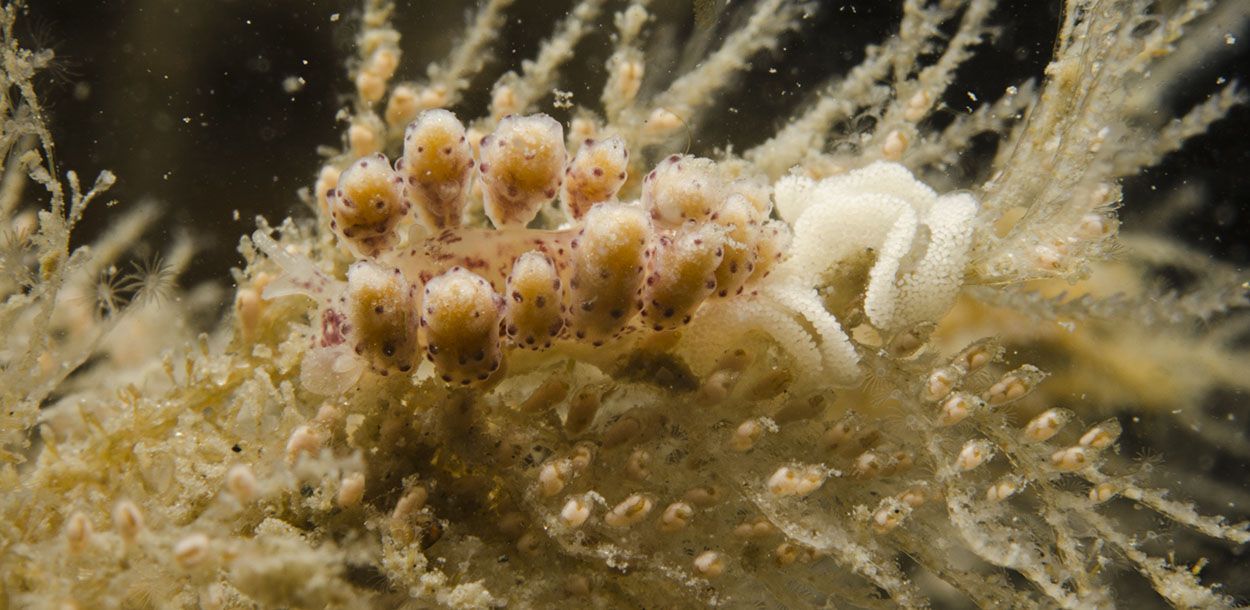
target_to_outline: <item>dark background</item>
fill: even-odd
[[[148,198],[162,203],[166,216],[150,240],[156,248],[176,228],[190,228],[203,249],[187,281],[226,278],[226,269],[238,264],[237,237],[252,228],[256,213],[277,221],[302,207],[295,191],[310,184],[319,166],[318,145],[337,145],[343,126],[334,119],[351,91],[343,61],[351,54],[357,3],[309,1],[32,0],[18,28],[29,44],[56,49],[57,65],[40,82],[59,147],[62,169],[75,169],[87,177],[107,167],[121,178],[111,193],[124,205]],[[786,39],[784,54],[757,58],[747,90],[727,94],[691,145],[696,152],[729,142],[741,148],[758,142],[828,77],[844,71],[859,61],[865,45],[882,40],[896,28],[899,3],[876,0],[827,1],[801,32]],[[1184,215],[1179,232],[1218,256],[1244,264],[1250,257],[1243,234],[1250,224],[1247,213],[1250,113],[1243,107],[1209,134],[1194,140],[1163,167],[1129,183],[1128,224],[1181,183],[1208,189],[1207,205]],[[947,100],[951,112],[967,111],[967,90],[984,100],[995,98],[1008,85],[1040,72],[1049,56],[1058,18],[1058,0],[1005,1],[990,20],[1005,27],[963,69]],[[444,56],[476,2],[440,0],[400,0],[397,21],[406,51],[399,77],[421,77],[427,61]],[[458,110],[471,115],[481,113],[493,78],[530,55],[573,1],[522,1],[516,4],[490,63]],[[599,68],[610,51],[610,25],[585,39],[559,87],[573,91],[575,100],[596,101],[603,77]],[[1210,62],[1177,103],[1181,109],[1216,90],[1216,78],[1245,76],[1250,60],[1250,33],[1240,32],[1231,52]],[[662,12],[656,39],[679,44],[696,32],[694,14],[686,2],[663,2],[652,8]],[[99,205],[89,213],[81,238],[88,238],[116,212]],[[303,77],[304,87],[293,95],[284,90],[283,81]],[[718,34],[733,25],[727,18],[711,26]]]

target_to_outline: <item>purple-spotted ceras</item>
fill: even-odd
[[[476,160],[462,124],[447,110],[431,110],[419,116],[405,133],[404,153],[392,169],[379,154],[357,161],[339,177],[332,202],[336,237],[360,259],[350,270],[344,296],[331,300],[322,316],[341,321],[331,327],[375,373],[411,373],[421,358],[431,362],[437,379],[460,386],[476,386],[498,380],[511,351],[557,350],[582,344],[595,349],[629,334],[670,331],[688,322],[706,299],[737,296],[769,272],[783,252],[788,230],[784,223],[768,220],[771,206],[767,184],[728,176],[715,161],[683,155],[669,156],[643,178],[639,200],[620,202],[618,194],[627,182],[628,152],[622,139],[584,140],[570,160],[565,151],[563,127],[545,114],[506,118],[480,141]],[[558,195],[568,222],[556,229],[527,228]],[[484,211],[493,228],[466,226],[474,191],[472,176],[477,174]],[[356,228],[362,224],[374,228],[366,234]]]

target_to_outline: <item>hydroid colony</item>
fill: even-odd
[[[1165,112],[1167,90],[1213,47],[1210,24],[1244,21],[1241,3],[1069,0],[1044,80],[1020,83],[972,113],[936,118],[956,70],[990,31],[991,0],[904,0],[898,29],[758,146],[704,158],[682,153],[686,132],[747,67],[821,6],[783,0],[756,1],[717,48],[675,79],[654,75],[649,2],[579,1],[535,56],[495,82],[485,113],[463,108],[466,87],[488,59],[510,1],[486,0],[450,54],[420,71],[400,59],[405,16],[383,2],[365,3],[351,71],[355,92],[341,149],[328,157],[307,197],[314,217],[268,225],[243,240],[232,311],[214,332],[194,337],[176,331],[219,295],[209,288],[170,296],[191,249],[176,242],[162,260],[120,279],[116,267],[152,215],[139,207],[90,247],[68,248],[73,225],[114,179],[106,172],[88,189],[60,167],[31,78],[52,55],[20,48],[11,34],[18,8],[5,8],[4,246],[0,508],[0,603],[10,607],[545,607],[575,597],[586,605],[1111,607],[1150,601],[1188,608],[1235,605],[1233,594],[1203,578],[1203,566],[1250,540],[1248,528],[1216,516],[1245,494],[1200,472],[1184,474],[1121,454],[1120,437],[1142,417],[1168,412],[1193,425],[1210,454],[1250,454],[1235,426],[1202,419],[1212,391],[1246,389],[1244,278],[1160,236],[1120,232],[1121,180],[1157,163],[1243,100],[1234,83],[1175,120]],[[566,124],[544,113],[577,44],[594,27],[614,28],[601,103],[576,109]],[[1155,294],[1150,276],[1161,264],[1184,268],[1199,278],[1185,295]],[[975,172],[952,173],[975,137],[997,143]]]

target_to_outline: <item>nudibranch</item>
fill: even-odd
[[[936,316],[950,305],[968,249],[974,201],[967,195],[939,197],[900,166],[882,162],[822,182],[792,175],[776,185],[779,218],[773,218],[773,186],[709,159],[677,154],[663,159],[642,179],[638,200],[622,201],[617,197],[628,181],[629,153],[623,138],[584,139],[570,157],[562,126],[548,115],[508,116],[475,144],[464,125],[448,110],[428,110],[404,132],[402,155],[393,164],[381,153],[352,161],[337,177],[323,171],[328,224],[340,245],[357,258],[341,282],[280,250],[261,233],[256,240],[291,276],[267,290],[266,297],[298,291],[319,300],[320,334],[305,359],[302,378],[307,389],[328,394],[347,390],[361,373],[417,375],[420,362],[429,362],[428,376],[457,387],[490,387],[522,353],[585,356],[599,350],[617,353],[656,334],[686,330],[688,359],[698,374],[711,372],[699,362],[715,359],[752,329],[773,337],[801,368],[827,371],[835,382],[853,382],[858,360],[856,348],[818,295],[824,275],[858,252],[880,252],[869,277],[867,314],[880,329],[893,331]],[[466,220],[478,205],[491,226],[471,226]],[[531,228],[544,210],[543,222],[564,215],[564,224],[551,228]]]

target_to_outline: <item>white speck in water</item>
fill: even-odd
[[[285,92],[289,94],[293,94],[302,90],[306,84],[305,78],[292,75],[283,80],[282,86]]]

